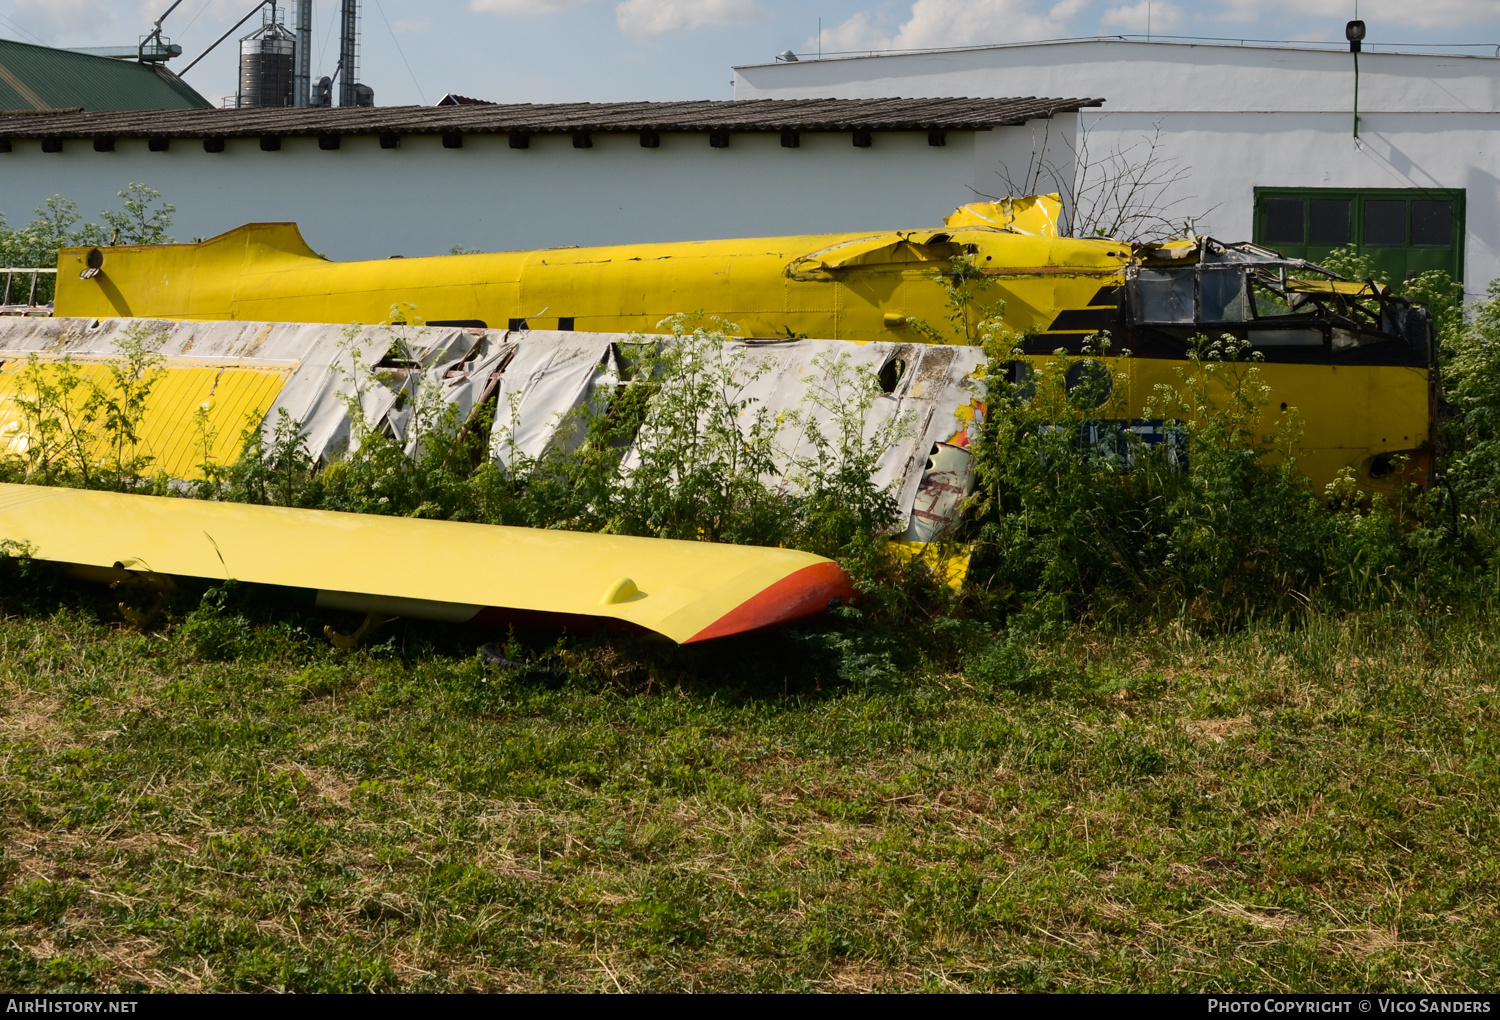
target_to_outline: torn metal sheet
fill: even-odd
[[[949,227],[974,226],[988,226],[1009,230],[1015,233],[1046,237],[1060,237],[1059,223],[1062,217],[1062,205],[1059,193],[1052,193],[972,203],[962,206],[944,220]]]
[[[921,475],[905,535],[907,542],[926,543],[940,539],[957,520],[961,502],[975,490],[974,457],[968,449],[945,443],[936,443]]]
[[[159,338],[165,373],[144,421],[142,451],[173,478],[196,479],[203,460],[199,425],[192,419],[208,379],[234,377],[271,380],[256,399],[223,400],[211,407],[219,441],[211,453],[225,464],[239,452],[233,445],[248,421],[269,441],[282,421],[294,422],[314,459],[326,463],[346,455],[358,436],[354,414],[414,452],[422,428],[451,406],[461,422],[494,397],[490,457],[507,468],[579,442],[578,416],[601,411],[623,378],[634,348],[685,341],[636,334],[482,330],[451,327],[342,327],[299,324],[130,320],[0,319],[0,414],[9,414],[14,442],[18,420],[3,384],[32,352],[54,364],[64,357],[94,365],[122,354],[118,342],[132,326]],[[853,344],[827,340],[728,340],[713,354],[733,364],[749,414],[761,408],[785,423],[777,435],[782,484],[792,484],[799,461],[814,455],[814,428],[834,450],[845,441],[840,419],[857,376],[880,384],[863,418],[864,436],[874,437],[885,427],[893,440],[880,456],[871,481],[891,490],[904,514],[910,514],[930,458],[939,445],[961,450],[977,440],[984,414],[983,352],[980,348],[896,343]],[[632,450],[621,453],[628,469]]]

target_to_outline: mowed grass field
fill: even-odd
[[[1201,637],[1177,625],[1125,637],[1071,630],[974,669],[891,664],[850,639],[786,632],[693,651],[597,640],[517,651],[557,673],[487,672],[472,650],[493,634],[393,623],[363,652],[337,653],[292,611],[230,612],[137,633],[67,599],[0,622],[0,987],[13,991],[380,990],[1491,990],[1500,985],[1500,691],[1500,630],[1490,616],[1422,622],[1391,613]]]

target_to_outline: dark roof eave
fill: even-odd
[[[213,109],[130,112],[54,112],[0,113],[0,137],[84,139],[96,136],[174,138],[347,135],[463,133],[467,134],[674,133],[721,131],[749,133],[791,130],[810,132],[876,131],[987,130],[1103,105],[1104,99],[1063,99],[1030,97],[1005,99],[963,98],[844,100],[754,100],[663,103],[465,105],[440,107]]]

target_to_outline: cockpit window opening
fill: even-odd
[[[1247,321],[1250,317],[1247,295],[1247,272],[1242,268],[1205,268],[1198,272],[1199,300],[1199,312],[1198,321],[1202,323],[1238,323]]]
[[[1317,313],[1318,306],[1310,301],[1310,295],[1287,292],[1285,286],[1285,271],[1275,276],[1269,274],[1255,273],[1251,275],[1250,288],[1253,312],[1256,319],[1277,318],[1296,315],[1306,316]]]
[[[1196,321],[1195,270],[1190,268],[1160,270],[1140,269],[1135,275],[1130,288],[1137,319],[1142,323],[1172,325],[1191,325]]]

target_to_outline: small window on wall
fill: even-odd
[[[1306,242],[1305,217],[1306,202],[1299,199],[1269,198],[1264,202],[1265,242],[1272,245],[1283,244],[1293,244],[1300,245]]]
[[[1351,214],[1352,202],[1347,199],[1310,199],[1310,219],[1309,244],[1317,246],[1345,246],[1351,241]]]
[[[1460,189],[1320,189],[1256,188],[1255,193],[1254,240],[1293,257],[1319,262],[1335,249],[1350,246],[1369,259],[1377,273],[1396,281],[1432,269],[1441,269],[1462,281],[1465,228],[1465,192]]]
[[[1411,203],[1411,245],[1415,247],[1434,247],[1445,248],[1453,245],[1454,223],[1453,203],[1449,201],[1416,200]]]

